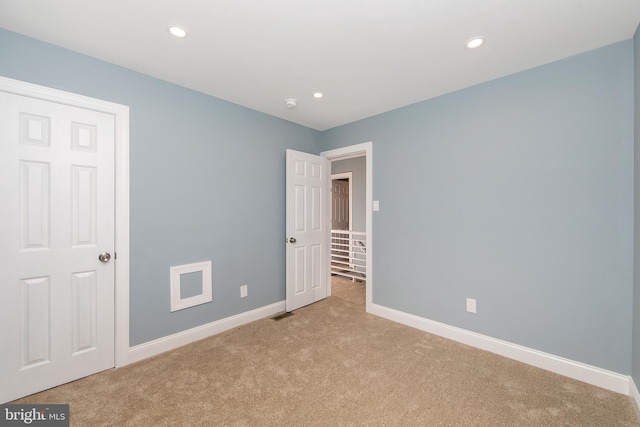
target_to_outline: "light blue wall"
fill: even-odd
[[[131,345],[138,344],[284,299],[284,149],[316,152],[373,140],[374,198],[381,200],[381,211],[375,213],[374,302],[383,305],[625,374],[632,372],[632,323],[635,327],[633,374],[637,384],[640,377],[640,291],[635,293],[636,317],[632,316],[633,264],[633,41],[624,42],[321,133],[69,51],[0,29],[0,75],[124,104],[131,106]],[[213,303],[169,314],[168,266],[212,259],[213,263]],[[464,311],[466,297],[478,299],[478,314],[472,316]],[[249,298],[239,299],[239,285],[249,284]]]
[[[625,374],[631,372],[631,346],[633,265],[633,44],[630,40],[323,132],[323,151],[373,140],[373,198],[380,200],[381,210],[373,214],[374,258],[372,262],[374,278],[373,303]],[[465,312],[465,298],[477,298],[478,314]]]
[[[634,281],[633,304],[633,340],[632,375],[635,385],[640,387],[640,26],[634,37],[634,67],[635,85],[634,89],[635,99],[635,118],[634,155],[635,162],[634,189],[635,197],[634,201],[635,205],[634,214]]]
[[[331,174],[347,172],[352,172],[352,217],[353,223],[350,228],[354,231],[360,231],[364,232],[366,228],[366,214],[365,210],[366,194],[366,157],[358,157],[344,160],[333,161],[331,164]]]
[[[130,343],[134,345],[283,300],[285,296],[285,188],[285,148],[318,153],[318,132],[116,66],[0,29],[0,75],[119,103],[130,106],[131,132],[131,328]],[[212,260],[213,274],[213,302],[170,314],[169,266]],[[248,285],[248,298],[239,299],[241,284]]]

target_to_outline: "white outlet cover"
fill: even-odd
[[[476,301],[475,299],[467,298],[466,303],[467,311],[471,313],[476,313]]]
[[[379,200],[374,200],[373,203],[373,211],[379,211],[380,209]]]
[[[240,294],[241,298],[247,297],[248,293],[247,285],[242,285],[240,289]]]

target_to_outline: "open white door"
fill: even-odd
[[[110,259],[114,252],[114,171],[115,123],[113,115],[0,91],[0,196],[0,323],[0,403],[8,401],[101,371],[114,366],[114,260]]]
[[[286,150],[286,297],[286,310],[289,312],[327,297],[327,285],[329,252],[330,220],[329,200],[330,188],[330,162],[327,158],[291,150]]]

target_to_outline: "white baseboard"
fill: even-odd
[[[633,405],[640,421],[640,394],[631,377],[508,342],[424,318],[372,303],[370,313],[405,325],[509,358],[609,390],[630,396]],[[245,324],[285,311],[285,301],[273,304],[223,319],[185,331],[135,346],[129,349],[129,363],[133,363]]]
[[[129,363],[137,362],[144,359],[179,347],[220,333],[233,328],[285,311],[285,301],[281,301],[276,303],[223,319],[168,336],[138,345],[130,348],[129,355]]]
[[[630,377],[625,375],[603,369],[522,346],[431,320],[372,303],[369,313],[430,333],[440,336],[512,359],[587,383],[609,390],[630,396]]]
[[[633,379],[634,378],[629,377],[629,394],[631,401],[633,407],[636,414],[636,417],[640,423],[640,394]]]

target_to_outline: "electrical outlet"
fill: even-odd
[[[466,306],[467,312],[474,313],[476,313],[476,301],[475,299],[467,298],[466,301]]]
[[[247,297],[248,293],[247,285],[242,285],[240,288],[240,297],[242,298]]]

